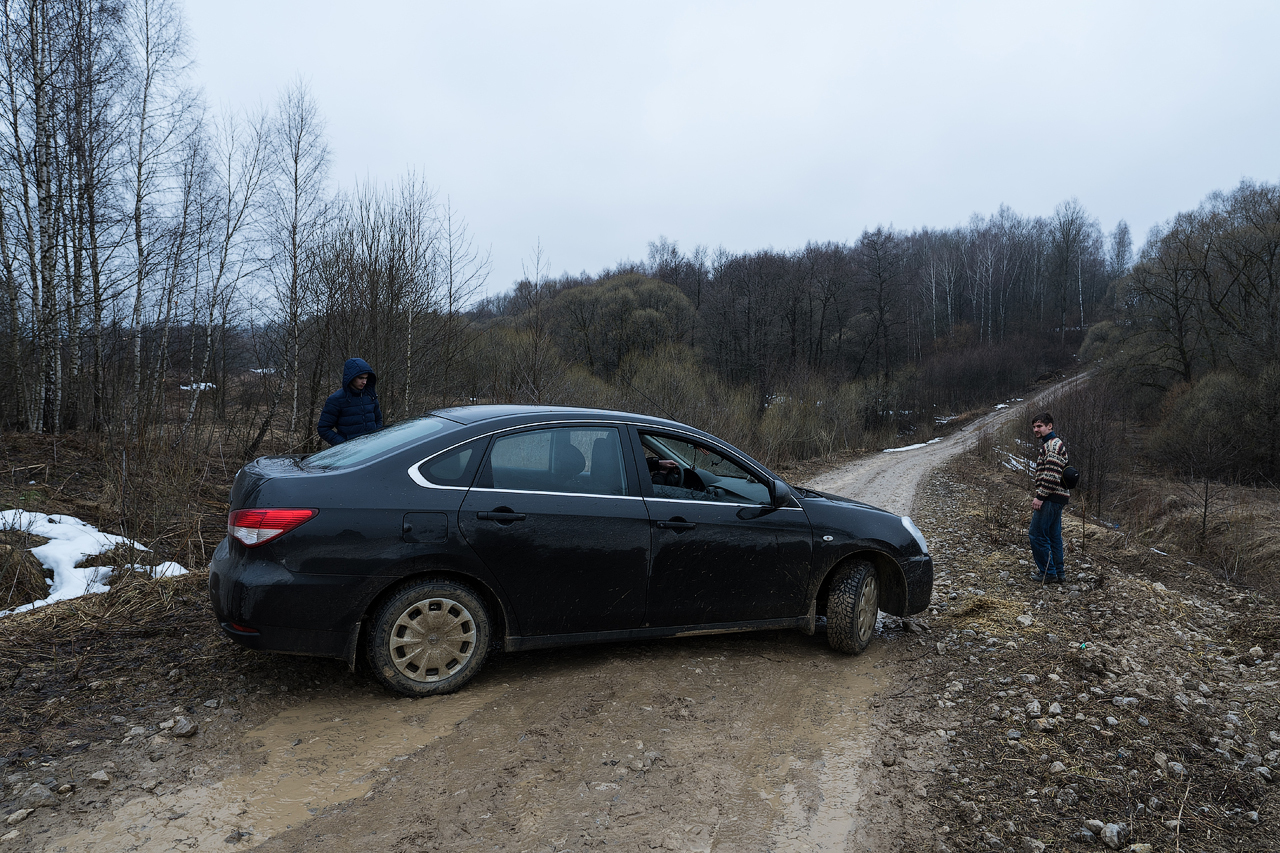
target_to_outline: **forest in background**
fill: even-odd
[[[1231,488],[1274,489],[1280,402],[1280,187],[1247,181],[1156,228],[1137,251],[1124,221],[1106,231],[1075,198],[1037,216],[1002,208],[951,228],[866,229],[854,241],[737,253],[657,238],[644,258],[595,273],[551,275],[539,247],[532,248],[522,280],[489,295],[487,256],[457,210],[421,175],[409,173],[393,185],[339,186],[331,179],[324,118],[304,83],[291,83],[269,109],[216,112],[204,105],[191,73],[179,6],[169,0],[17,0],[0,22],[5,120],[0,135],[0,427],[8,435],[72,437],[109,462],[93,522],[137,536],[160,530],[189,553],[204,531],[171,532],[183,496],[219,483],[254,454],[317,450],[314,422],[348,355],[361,355],[376,367],[383,410],[393,422],[445,405],[493,402],[596,405],[678,418],[719,434],[772,464],[929,437],[951,417],[1020,392],[1037,379],[1083,364],[1096,370],[1091,399],[1060,420],[1087,475],[1081,496],[1097,517],[1127,518],[1135,472],[1151,470],[1182,482],[1200,509],[1200,547],[1209,547],[1217,507]],[[213,456],[225,471],[210,477]]]

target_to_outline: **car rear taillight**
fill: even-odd
[[[229,514],[228,525],[228,534],[248,547],[254,547],[262,545],[299,526],[316,515],[317,511],[313,509],[288,509],[273,508],[234,510]]]

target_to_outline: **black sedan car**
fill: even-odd
[[[227,535],[212,559],[209,587],[215,614],[226,634],[251,649],[334,657],[354,665],[363,652],[380,680],[393,691],[420,696],[454,691],[476,674],[492,647],[512,651],[570,644],[791,627],[811,634],[824,625],[830,646],[847,653],[860,653],[872,637],[878,610],[901,616],[925,610],[932,591],[933,567],[924,538],[910,520],[852,500],[788,485],[753,459],[707,433],[673,421],[612,411],[538,406],[477,406],[447,409],[352,440],[310,456],[264,457],[245,466],[234,479]]]

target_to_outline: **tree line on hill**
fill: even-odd
[[[1143,422],[1154,426],[1147,449],[1164,467],[1205,483],[1221,477],[1274,486],[1280,475],[1280,184],[1244,180],[1234,191],[1211,193],[1196,210],[1181,212],[1151,232],[1129,274],[1118,278],[1107,300],[1105,319],[1091,328],[1082,350],[1084,357],[1101,363]]]
[[[860,445],[861,434],[927,431],[940,419],[1000,395],[1014,393],[1039,376],[1069,365],[1086,328],[1096,320],[1112,281],[1127,272],[1132,250],[1123,221],[1108,237],[1075,199],[1044,217],[1023,217],[1007,208],[952,229],[868,230],[852,243],[812,243],[792,251],[765,250],[738,254],[698,247],[687,253],[665,237],[650,244],[646,261],[624,263],[595,275],[545,276],[535,258],[531,273],[509,290],[482,300],[471,312],[472,325],[488,340],[459,394],[476,399],[582,401],[631,407],[711,425],[769,457],[786,459]]]

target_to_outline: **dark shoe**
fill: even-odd
[[[1041,584],[1053,582],[1052,581],[1051,577],[1037,571],[1032,573],[1029,575],[1031,582]]]
[[[1064,576],[1060,575],[1052,575],[1046,577],[1045,582],[1051,584],[1063,584],[1065,581]]]

